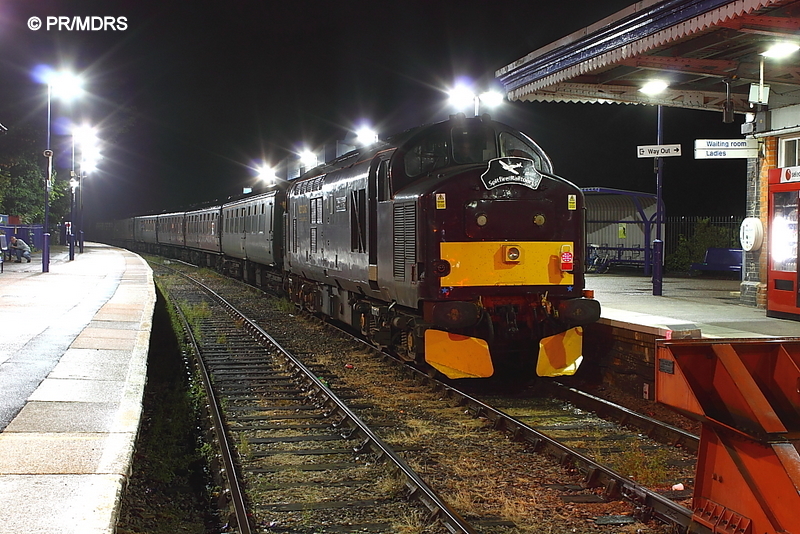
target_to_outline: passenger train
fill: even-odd
[[[373,344],[389,349],[406,360],[435,369],[451,378],[530,375],[554,376],[574,373],[582,358],[582,327],[599,319],[600,305],[584,287],[585,213],[583,193],[574,184],[553,174],[551,160],[529,136],[487,117],[467,118],[461,113],[443,122],[422,126],[349,153],[263,192],[198,210],[136,217],[113,222],[113,242],[132,249],[176,258],[218,270],[258,286],[278,285],[297,306],[355,327]]]

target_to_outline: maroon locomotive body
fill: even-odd
[[[581,361],[582,326],[599,319],[599,303],[584,296],[585,206],[582,192],[573,184],[552,174],[551,163],[542,150],[524,134],[487,118],[468,119],[459,114],[444,122],[417,128],[377,145],[350,153],[299,178],[287,191],[285,222],[286,245],[284,263],[288,289],[293,299],[307,308],[358,327],[373,343],[390,348],[406,359],[428,364],[450,377],[486,377],[501,372],[535,371],[540,375],[572,374]]]

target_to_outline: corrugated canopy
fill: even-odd
[[[752,111],[749,100],[750,84],[760,82],[763,53],[777,41],[789,41],[800,44],[800,0],[646,0],[635,4],[597,23],[537,50],[497,71],[496,75],[505,86],[510,100],[609,103],[658,104],[674,107],[722,110],[725,101],[730,100],[736,112]],[[762,81],[770,86],[769,107],[773,109],[800,103],[800,51],[784,60],[765,58]],[[658,95],[648,96],[638,90],[647,82],[657,78],[669,82],[669,88]]]

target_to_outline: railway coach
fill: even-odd
[[[422,126],[349,153],[261,193],[195,211],[134,218],[133,238],[143,250],[171,255],[214,268],[262,287],[276,282],[295,304],[353,326],[374,344],[390,349],[405,360],[428,366],[451,378],[502,376],[554,376],[574,373],[582,360],[582,327],[599,319],[600,306],[584,288],[585,212],[583,192],[572,183],[553,174],[550,160],[535,142],[519,131],[485,117],[471,119],[460,113],[443,122]]]

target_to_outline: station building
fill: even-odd
[[[729,157],[737,150],[737,156],[748,158],[746,216],[740,230],[743,251],[741,303],[765,309],[770,316],[800,320],[800,286],[798,278],[798,209],[800,202],[800,51],[800,0],[644,0],[538,49],[496,71],[496,78],[504,85],[509,101],[545,102],[622,103],[719,111],[724,122],[733,122],[735,115],[746,117],[741,127],[742,143],[698,146],[700,157]],[[646,94],[640,89],[656,78],[669,84],[659,94]],[[790,55],[783,59],[777,57],[775,45],[788,46]]]

